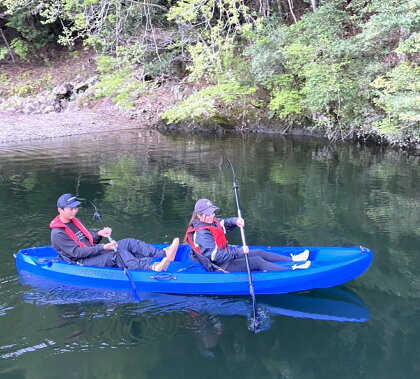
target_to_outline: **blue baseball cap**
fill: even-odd
[[[64,194],[59,197],[57,201],[57,207],[60,208],[68,207],[69,208],[73,208],[78,207],[81,203],[82,202],[78,201],[76,197],[69,193],[68,194]]]

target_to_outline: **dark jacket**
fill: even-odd
[[[64,229],[55,227],[51,229],[51,244],[65,260],[69,260],[73,262],[77,262],[80,259],[92,257],[101,253],[104,249],[102,244],[98,244],[103,238],[96,233],[92,233],[94,246],[90,246],[89,240],[80,232],[74,224],[70,222],[71,223],[65,224],[75,233],[78,240],[79,241],[86,245],[86,247],[82,247],[80,246],[68,236]]]
[[[230,261],[236,258],[238,249],[234,246],[228,245],[228,249],[217,249],[215,241],[211,233],[208,229],[202,229],[196,232],[195,243],[199,245],[200,250],[202,254],[216,264],[221,265]],[[221,224],[224,228],[226,233],[232,230],[237,227],[236,223],[238,218],[236,217],[225,219],[217,219]],[[198,220],[193,220],[193,228],[197,228],[208,225]]]

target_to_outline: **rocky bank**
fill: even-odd
[[[90,110],[69,111],[60,113],[34,114],[26,114],[0,111],[0,144],[12,144],[27,141],[93,133],[104,133],[124,129],[129,129],[144,128],[147,126],[131,114],[113,110],[114,109],[94,109]]]

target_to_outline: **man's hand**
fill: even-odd
[[[103,228],[102,230],[98,231],[98,235],[102,237],[109,238],[111,236],[112,230],[111,228],[107,227]]]
[[[113,250],[117,249],[118,245],[116,241],[114,240],[108,243],[103,246],[105,250]]]
[[[244,254],[248,254],[249,252],[249,247],[246,245],[242,246],[242,247]]]

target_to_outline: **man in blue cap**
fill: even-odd
[[[117,242],[113,240],[105,244],[100,244],[102,237],[106,238],[111,236],[112,229],[108,227],[102,229],[95,233],[91,233],[76,217],[78,208],[81,203],[76,197],[69,193],[61,195],[57,201],[57,209],[59,214],[50,222],[51,234],[51,243],[63,259],[70,263],[107,267],[121,267],[121,262],[117,259],[115,251],[117,249],[126,266],[130,269],[143,270],[165,271],[168,267],[170,262],[174,260],[179,243],[179,239],[175,238],[170,246],[162,250],[156,248],[151,245],[139,240],[132,238],[123,239]],[[151,264],[152,260],[159,257],[163,260]]]

